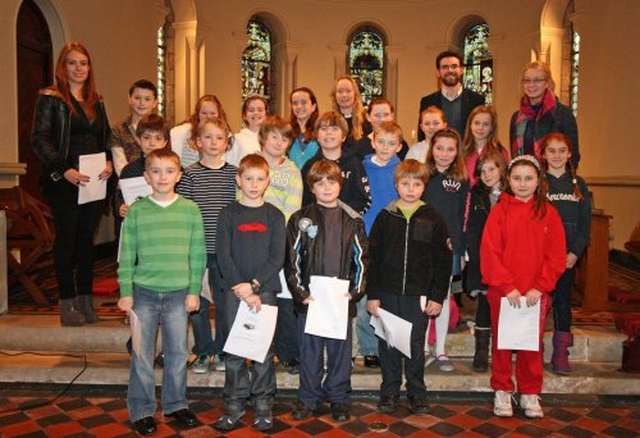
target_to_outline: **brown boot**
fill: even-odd
[[[59,302],[60,322],[62,326],[80,326],[84,325],[85,321],[85,317],[75,307],[75,301],[72,299],[60,299]]]
[[[77,295],[75,301],[77,310],[84,316],[85,322],[90,323],[94,323],[99,320],[98,315],[93,311],[92,304],[92,295]]]

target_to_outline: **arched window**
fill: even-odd
[[[354,33],[349,42],[349,52],[348,57],[349,73],[359,85],[361,96],[366,107],[373,97],[385,95],[384,85],[385,83],[385,60],[384,51],[385,43],[381,34],[376,30],[369,28],[361,29]]]
[[[488,43],[489,31],[489,27],[485,22],[474,26],[467,32],[464,38],[463,62],[464,66],[463,82],[465,88],[470,89],[484,95],[487,105],[490,105],[492,101],[493,77],[493,62]]]
[[[242,91],[242,96],[243,100],[252,95],[260,95],[269,101],[273,94],[271,77],[272,73],[271,38],[271,33],[264,23],[256,18],[252,18],[247,25],[247,45],[242,54],[241,65]]]
[[[580,37],[578,33],[572,30],[571,59],[571,69],[570,92],[570,101],[574,116],[577,116],[578,108],[578,94],[579,72],[579,63],[580,41]]]
[[[158,113],[164,116],[165,112],[166,75],[165,73],[166,59],[166,45],[164,25],[158,28],[157,35],[157,78],[158,100]]]

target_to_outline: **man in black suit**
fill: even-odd
[[[433,93],[422,98],[420,104],[420,112],[430,106],[435,106],[443,110],[447,118],[448,126],[456,130],[463,137],[468,117],[471,111],[477,106],[485,104],[485,99],[483,95],[463,88],[462,81],[463,68],[462,65],[462,58],[458,53],[451,51],[444,51],[439,54],[436,59],[436,64],[437,72],[441,86],[440,90]],[[424,133],[418,128],[418,141],[424,140]]]

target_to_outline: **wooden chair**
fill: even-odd
[[[34,281],[37,275],[50,268],[51,264],[51,254],[55,236],[52,217],[48,206],[34,198],[17,186],[10,189],[0,189],[0,209],[5,211],[7,219],[7,253],[9,286],[19,282],[39,305],[50,306],[49,302]],[[21,253],[19,259],[14,256],[12,252],[17,250]]]

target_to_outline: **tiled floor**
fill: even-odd
[[[542,436],[593,437],[599,436],[624,437],[638,437],[640,429],[640,401],[627,400],[623,402],[619,400],[601,402],[573,400],[569,405],[567,399],[555,398],[543,403],[546,416],[540,420],[527,420],[518,409],[511,419],[493,417],[491,401],[486,397],[471,399],[456,398],[449,395],[445,398],[433,397],[430,415],[412,415],[407,406],[402,406],[393,416],[376,413],[376,399],[369,397],[359,397],[354,401],[351,420],[341,424],[334,423],[326,406],[313,418],[302,421],[293,420],[290,413],[293,402],[291,397],[279,398],[274,408],[275,423],[270,435],[276,437],[347,437],[351,436],[398,437],[458,436],[463,437]],[[123,393],[89,396],[78,394],[64,396],[52,403],[46,403],[55,395],[49,392],[0,389],[0,437],[120,437],[135,436],[131,429]],[[238,429],[223,435],[211,426],[221,414],[222,403],[218,391],[210,397],[200,394],[191,397],[191,408],[197,415],[202,425],[187,430],[157,413],[158,427],[155,437],[255,437],[264,435],[252,429],[253,414],[250,409]],[[381,423],[389,428],[383,432],[373,430],[372,423]],[[43,406],[29,408],[37,403]]]

